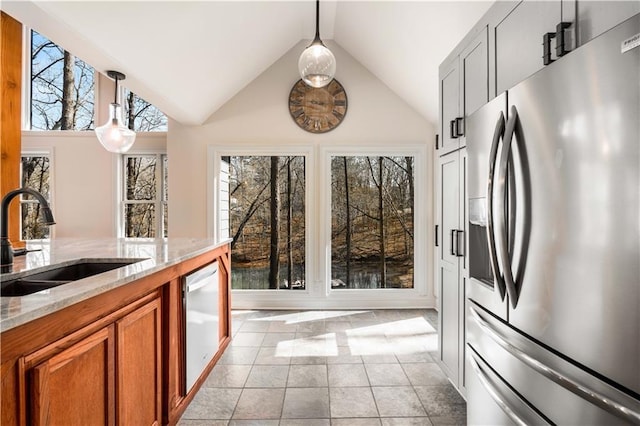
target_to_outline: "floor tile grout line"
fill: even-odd
[[[284,392],[279,423],[282,423],[285,419],[283,418],[284,410],[284,403],[286,395],[286,392],[289,388],[288,384],[291,373],[292,365],[303,365],[312,366],[323,365],[327,376],[327,386],[329,406],[329,420],[335,419],[331,415],[331,395],[330,391],[333,387],[328,383],[328,375],[329,365],[335,365],[340,363],[329,363],[328,356],[317,355],[323,358],[324,363],[318,363],[317,360],[309,360],[309,363],[302,362],[294,364],[294,358],[292,353],[288,358],[286,363],[272,364],[275,365],[287,365],[287,374],[283,391]],[[432,417],[426,409],[425,403],[423,401],[418,395],[417,388],[416,390],[417,384],[412,383],[406,370],[406,364],[422,364],[429,365],[429,361],[421,361],[401,362],[399,356],[395,352],[391,354],[393,356],[394,362],[400,364],[402,373],[409,381],[409,385],[414,393],[418,398],[425,413],[425,416],[430,422]],[[369,389],[372,395],[378,416],[376,417],[379,421],[384,418],[380,414],[378,403],[373,392],[374,387],[372,384],[370,374],[366,367],[372,364],[376,364],[376,362],[367,362],[360,356],[360,365],[362,365],[365,371],[365,375],[367,378],[368,386],[361,386]],[[259,366],[272,365],[270,364],[257,364],[258,359],[256,353],[256,357],[251,361],[249,372],[244,381],[241,391],[240,396],[235,404],[231,419],[228,420],[227,425],[234,421],[233,416],[236,413],[241,396],[245,389],[251,373],[255,367]],[[405,318],[399,317],[381,318],[375,317],[375,313],[378,310],[369,310],[374,315],[374,319],[365,319],[372,325],[376,326],[385,322],[401,320]],[[433,358],[431,351],[425,351],[432,363],[438,365]],[[419,315],[426,320],[432,326],[436,326],[428,319],[426,312]],[[445,388],[445,385],[439,386],[435,384],[424,384],[428,387],[436,386]],[[381,385],[380,386],[387,387],[404,386],[402,385]],[[266,336],[265,334],[257,351],[259,351]],[[318,334],[326,334],[326,329],[323,333],[319,332],[311,332]],[[424,417],[422,416],[398,416],[401,417]],[[414,311],[411,315],[417,315]],[[358,321],[365,321],[362,319],[358,319]],[[340,332],[331,332],[335,334]],[[348,363],[343,365],[348,365],[352,363]],[[387,363],[378,363],[382,365]],[[335,386],[336,388],[340,388],[340,386]],[[439,418],[444,416],[435,416]],[[319,386],[311,386],[317,388]],[[313,325],[308,328],[313,328]],[[362,326],[362,324],[358,324],[357,325]],[[313,321],[308,322],[313,323]],[[375,361],[375,359],[370,360]],[[268,321],[272,322],[273,320]]]

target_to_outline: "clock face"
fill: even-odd
[[[313,88],[300,80],[292,87],[289,97],[289,109],[292,117],[297,124],[303,129],[312,133],[325,133],[337,127],[343,120],[347,111],[347,98],[346,93],[343,87],[337,80],[333,79],[327,86],[320,88]]]

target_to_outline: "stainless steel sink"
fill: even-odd
[[[3,279],[0,285],[0,296],[5,297],[15,297],[27,295],[62,285],[85,278],[93,276],[129,265],[145,259],[126,259],[108,260],[82,259],[74,263],[52,268],[44,271],[27,274],[19,274],[19,277],[13,278],[7,280]]]

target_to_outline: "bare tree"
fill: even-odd
[[[74,94],[75,90],[74,62],[74,57],[68,51],[64,51],[63,60],[63,84],[61,123],[60,128],[63,130],[72,130],[75,126],[75,98]]]
[[[50,198],[50,191],[49,170],[50,162],[48,157],[44,156],[26,156],[22,158],[22,186],[33,189],[41,193],[46,198]],[[24,195],[22,205],[22,238],[26,240],[47,238],[49,235],[49,227],[44,225],[40,219],[40,204],[36,202],[30,202],[34,198],[29,195]]]
[[[85,63],[46,38],[32,30],[31,59],[31,128],[42,130],[86,130],[91,128],[93,124],[94,86],[94,70]]]
[[[411,187],[413,179],[413,157],[364,157],[333,157],[331,162],[332,172],[332,202],[331,253],[332,277],[335,286],[344,284],[346,288],[413,287],[413,198]]]
[[[132,130],[140,132],[159,131],[167,131],[167,119],[166,115],[153,105],[140,97],[132,91],[127,91],[124,112],[128,128]]]
[[[378,191],[379,231],[380,262],[380,275],[381,273],[380,281],[382,287],[386,287],[386,255],[385,236],[386,230],[385,223],[384,200],[383,177],[383,163],[384,159],[381,155],[378,159],[378,180],[376,184]]]
[[[274,289],[279,288],[279,259],[280,255],[279,240],[280,208],[279,175],[279,156],[271,156],[271,178],[270,185],[271,193],[270,216],[271,220],[270,233],[270,259],[269,282],[269,288]]]
[[[292,174],[291,165],[292,157],[287,157],[287,186],[286,184],[287,191],[287,242],[286,240],[287,248],[287,281],[289,290],[293,288],[293,253],[292,240],[293,236],[292,211]]]
[[[305,260],[305,199],[304,156],[279,157],[277,167],[272,168],[276,161],[269,156],[232,156],[230,160],[230,228],[233,235],[232,249],[232,261],[235,265],[234,288],[284,288],[278,279],[274,285],[270,280],[280,275],[280,270],[285,264],[289,267],[285,276],[290,288],[304,288]],[[277,235],[277,245],[270,240]],[[272,251],[277,247],[278,253]]]
[[[157,165],[155,156],[133,156],[127,158],[126,165],[126,200],[135,201],[139,201],[136,203],[126,203],[125,210],[125,236],[130,237],[144,237],[148,238],[155,237],[155,206],[154,201],[158,195],[156,192],[156,169]]]
[[[347,287],[350,287],[351,263],[351,239],[352,229],[350,211],[349,186],[349,175],[348,171],[347,156],[343,157],[344,175],[345,204],[346,224],[346,233],[345,237],[346,241],[346,250],[345,259],[346,263],[345,282]]]

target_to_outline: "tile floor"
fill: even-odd
[[[233,311],[233,340],[180,420],[180,426],[210,425],[321,426],[462,425],[466,423],[466,403],[448,381],[434,361],[437,349],[437,312],[432,310],[351,310],[347,311]]]

